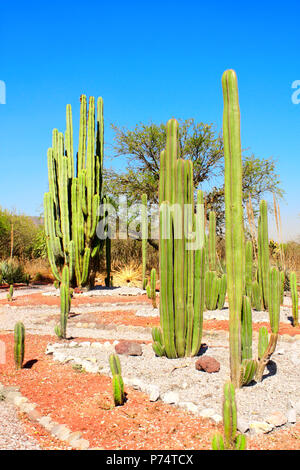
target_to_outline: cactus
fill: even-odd
[[[208,241],[209,241],[208,245],[209,253],[209,267],[210,271],[215,271],[216,269],[216,214],[214,211],[210,211],[209,216],[209,237]]]
[[[267,205],[266,201],[262,200],[260,202],[260,212],[258,224],[258,258],[259,280],[262,298],[263,309],[268,310],[269,290],[269,273],[270,269],[269,252],[268,227]]]
[[[254,309],[258,311],[262,310],[261,292],[259,284],[257,281],[253,281],[252,283],[251,296],[251,304]]]
[[[62,278],[60,286],[60,324],[55,326],[55,332],[59,338],[66,339],[66,332],[68,316],[70,311],[71,302],[70,287],[70,280],[69,267],[65,265],[62,272]]]
[[[241,434],[237,434],[237,411],[235,399],[235,393],[233,384],[230,382],[226,382],[224,386],[223,412],[224,437],[220,433],[216,433],[213,437],[212,442],[212,450],[246,450],[246,436]]]
[[[115,406],[120,406],[124,404],[125,395],[124,394],[124,384],[121,375],[117,374],[115,375],[114,375],[112,380],[113,390],[113,394]]]
[[[270,320],[271,332],[268,344],[266,348],[264,344],[265,352],[259,359],[257,371],[255,376],[256,382],[261,382],[263,375],[264,370],[271,357],[275,350],[277,344],[279,328],[280,314],[281,281],[280,273],[277,268],[273,267],[269,272],[268,287],[269,285],[269,296],[268,300],[269,310],[269,316]],[[259,350],[259,356],[261,353]]]
[[[280,273],[281,281],[281,296],[280,303],[282,306],[284,302],[284,298],[285,282],[285,271],[281,271]]]
[[[205,274],[205,301],[206,309],[209,310],[215,310],[217,307],[218,298],[219,294],[219,284],[217,275],[216,271],[207,271]]]
[[[269,336],[268,329],[264,326],[259,329],[258,346],[258,361],[260,361],[263,357],[267,349],[269,341]]]
[[[197,192],[197,212],[194,212],[193,166],[191,161],[178,158],[178,123],[174,118],[167,122],[167,141],[166,148],[161,154],[159,190],[160,214],[160,320],[161,326],[160,341],[153,341],[154,352],[159,355],[164,354],[170,358],[183,357],[197,354],[201,346],[203,310],[204,276],[204,219],[203,196],[202,192]],[[190,235],[193,231],[196,235],[197,249],[190,249]],[[153,335],[157,337],[156,329]]]
[[[225,273],[220,277],[222,278],[218,278],[218,301],[217,306],[219,310],[223,309],[225,304],[226,295],[227,285],[227,277]]]
[[[121,366],[119,356],[116,354],[111,354],[109,357],[109,362],[110,368],[112,375],[121,375]]]
[[[150,281],[151,291],[151,296],[153,308],[157,308],[156,301],[156,270],[154,267],[151,271],[151,277]]]
[[[97,105],[97,126],[95,126],[95,97],[90,97],[89,102],[88,119],[87,115],[87,104],[86,95],[81,95],[79,142],[76,165],[74,161],[72,115],[71,106],[67,104],[66,115],[67,126],[65,136],[56,129],[53,130],[52,139],[52,146],[48,151],[48,166],[49,192],[44,194],[45,227],[47,250],[50,265],[54,276],[57,281],[61,282],[61,266],[69,265],[71,285],[80,287],[93,285],[96,270],[99,263],[99,254],[104,242],[97,237],[96,229],[100,220],[99,207],[102,202],[103,133],[103,103],[102,98],[98,98]]]
[[[147,249],[148,233],[147,212],[147,195],[143,194],[141,199],[142,201],[141,225],[142,239],[142,288],[146,290],[147,282],[146,274],[147,256]]]
[[[297,279],[296,274],[293,270],[290,274],[290,286],[292,301],[292,307],[293,325],[294,327],[298,327],[299,325],[298,312],[298,298],[297,283]]]
[[[9,287],[9,291],[7,295],[7,297],[8,301],[12,301],[13,300],[13,296],[14,290],[13,284],[12,283]]]
[[[235,387],[240,387],[240,369],[241,347],[240,333],[241,325],[241,314],[243,297],[245,289],[245,259],[244,236],[243,214],[242,197],[242,163],[240,129],[240,115],[238,93],[237,78],[234,70],[226,70],[222,77],[223,96],[224,100],[223,127],[223,131],[225,166],[225,220],[226,230],[225,234],[226,256],[227,286],[229,309],[229,331],[230,361],[231,381]]]
[[[109,363],[111,371],[113,378],[112,377],[113,394],[115,406],[120,406],[124,404],[125,398],[124,387],[124,383],[121,374],[121,366],[119,358],[116,354],[111,354],[109,357]]]
[[[245,245],[245,284],[246,294],[251,300],[252,294],[252,287],[253,283],[252,281],[253,261],[253,246],[251,240],[248,240]]]
[[[25,328],[23,323],[18,321],[15,325],[14,332],[14,356],[15,364],[17,369],[21,369],[23,365],[25,350]]]

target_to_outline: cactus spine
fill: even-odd
[[[235,72],[232,70],[228,70],[223,73],[222,82],[224,102],[223,125],[224,154],[225,158],[225,216],[226,232],[225,234],[226,256],[227,285],[229,308],[229,330],[231,381],[235,387],[240,387],[240,371],[241,341],[240,336],[242,303],[245,286],[245,259],[243,213],[242,200],[242,164],[240,130],[240,115],[237,79]]]
[[[290,275],[290,286],[292,301],[292,310],[293,322],[293,326],[297,327],[299,326],[298,311],[298,300],[297,281],[296,274],[293,270]]]
[[[191,161],[178,158],[178,123],[174,118],[167,122],[167,141],[166,148],[161,154],[159,189],[160,217],[160,308],[161,331],[159,335],[156,329],[153,334],[154,338],[153,348],[156,354],[164,354],[170,358],[183,357],[197,354],[201,346],[204,284],[204,220],[203,195],[200,191],[197,196],[197,210],[195,215],[194,209],[193,166]],[[190,237],[194,231],[196,249],[192,249]]]
[[[52,146],[48,151],[48,168],[49,190],[44,196],[45,230],[48,256],[54,277],[57,281],[61,282],[61,266],[68,265],[70,270],[70,280],[72,285],[81,287],[90,285],[99,261],[99,253],[103,243],[96,235],[96,230],[100,217],[98,210],[102,200],[103,133],[103,103],[102,98],[98,98],[97,105],[97,123],[95,123],[95,98],[90,96],[87,119],[87,102],[86,95],[81,95],[79,143],[76,166],[74,162],[72,113],[71,106],[67,104],[66,113],[66,120],[67,124],[65,135],[54,129],[52,136]]]
[[[220,433],[214,434],[212,441],[212,450],[246,450],[246,436],[241,434],[237,434],[237,409],[235,399],[235,393],[233,384],[230,382],[226,382],[224,386],[223,411],[224,438]]]
[[[141,199],[142,203],[141,210],[142,210],[141,215],[141,222],[142,244],[142,288],[146,290],[147,282],[146,274],[147,256],[147,251],[148,231],[147,210],[147,195],[143,194]]]
[[[15,325],[14,332],[14,356],[15,364],[17,369],[21,369],[23,364],[25,351],[25,328],[23,323],[18,321]]]

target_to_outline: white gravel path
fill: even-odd
[[[5,401],[0,401],[0,450],[42,450],[38,443],[31,437],[27,435],[21,421],[18,418],[16,409],[14,405]]]

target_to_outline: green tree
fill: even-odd
[[[140,202],[141,194],[146,193],[150,203],[158,203],[158,192],[160,153],[166,146],[166,124],[140,124],[130,130],[112,125],[115,135],[113,150],[116,157],[126,157],[128,164],[125,172],[121,172],[110,169],[105,171],[105,192],[110,195],[113,199],[122,194],[127,197],[129,203]],[[207,212],[211,209],[216,211],[217,217],[217,228],[219,233],[223,231],[225,218],[224,205],[224,161],[222,136],[218,134],[212,124],[197,123],[192,119],[180,121],[179,137],[181,157],[192,160],[194,169],[194,183],[195,189],[201,189],[209,183],[210,189],[206,193]],[[276,172],[275,163],[272,158],[259,158],[252,154],[243,156],[243,201],[245,206],[250,194],[255,216],[258,211],[259,201],[274,192],[279,199],[283,196],[283,191],[280,186],[280,179]]]

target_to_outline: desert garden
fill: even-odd
[[[240,132],[240,115],[237,77],[232,69],[222,75],[223,111],[222,138],[215,138],[208,126],[170,119],[160,130],[154,126],[133,132],[115,129],[120,154],[125,151],[145,162],[135,173],[117,174],[105,168],[103,99],[81,95],[78,148],[75,142],[71,104],[66,106],[66,131],[52,130],[52,144],[44,160],[50,186],[44,196],[43,213],[38,222],[3,211],[0,215],[1,282],[0,297],[0,410],[8,424],[7,441],[0,437],[0,446],[11,448],[18,432],[25,437],[24,448],[72,450],[299,450],[300,426],[300,342],[299,310],[300,244],[296,242],[283,243],[280,204],[281,191],[272,166],[259,165],[254,157],[243,159]],[[208,193],[201,189],[202,184],[218,164],[222,165],[223,186]],[[154,141],[161,145],[152,161],[153,173],[144,170],[151,165],[144,150]],[[270,239],[268,226],[271,216],[276,222],[278,240]],[[120,199],[120,193],[127,197],[126,207]],[[272,205],[265,200],[264,194],[272,197]]]

